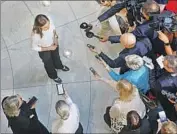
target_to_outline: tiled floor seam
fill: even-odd
[[[87,125],[88,123],[86,133],[88,133],[89,125],[90,119],[91,107],[91,92],[92,94],[91,86],[91,82],[93,81],[90,81],[90,98],[89,111],[88,121]],[[91,75],[90,78],[91,80]]]
[[[27,1],[22,1],[25,5],[33,17],[34,19],[34,15],[28,6],[26,2]]]
[[[51,92],[51,101],[50,99],[51,103],[50,102],[51,105],[49,105],[50,113],[49,111],[48,121],[47,128],[49,128],[50,118],[51,111],[52,109],[52,104],[53,96],[53,92]],[[53,90],[52,89],[52,91],[53,91]]]
[[[6,47],[9,58],[11,70],[12,72],[11,71],[12,75],[12,83],[13,85],[12,84],[13,93],[14,95],[14,75],[12,66],[11,57],[8,49],[7,46],[6,42],[4,42]],[[3,36],[1,36],[3,40],[4,40]]]
[[[45,84],[43,85],[31,86],[25,87],[13,88],[15,90],[19,90],[24,89],[25,90],[27,88],[34,88],[32,87],[36,88],[34,87],[39,87],[51,85],[56,85],[54,84]],[[96,81],[101,81],[99,80],[93,80],[89,81],[85,81],[73,82],[67,82],[62,84],[75,84],[76,83],[77,84],[82,83],[86,83]],[[3,90],[12,90],[12,88],[8,88],[5,89],[1,88],[1,92]]]

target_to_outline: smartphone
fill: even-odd
[[[97,55],[94,57],[100,61],[102,61],[100,57]]]
[[[87,43],[87,47],[93,49],[95,49],[95,46],[88,44]]]
[[[64,91],[63,84],[56,84],[57,90],[58,95],[63,95],[64,93]]]
[[[98,74],[97,73],[91,66],[90,69],[90,70],[93,74],[94,75]]]
[[[165,68],[164,67],[163,63],[164,59],[164,56],[162,55],[156,59],[157,62],[161,69]]]
[[[158,113],[159,115],[160,121],[163,122],[167,121],[167,119],[166,115],[164,111],[162,111]]]
[[[28,101],[30,102],[27,103],[29,107],[32,107],[33,103],[34,105],[38,99],[34,96]]]

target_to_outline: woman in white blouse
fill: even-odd
[[[107,83],[115,89],[115,90],[119,95],[119,97],[114,101],[112,106],[111,107],[107,107],[106,112],[104,116],[104,119],[105,121],[114,133],[117,133],[121,132],[122,128],[126,126],[127,125],[127,121],[126,119],[127,113],[133,110],[136,111],[140,116],[142,120],[145,117],[146,113],[146,109],[144,104],[140,97],[138,90],[135,86],[128,81],[123,79],[118,81],[118,82],[111,80],[107,80],[109,79],[102,78],[98,75],[96,75],[96,78],[101,80]]]
[[[58,83],[61,83],[63,81],[57,76],[57,72],[56,69],[60,69],[64,71],[69,71],[69,69],[68,67],[63,65],[60,59],[58,47],[58,37],[56,32],[55,27],[51,19],[45,15],[41,14],[40,14],[35,17],[34,25],[32,31],[32,49],[36,51],[38,51],[39,55],[42,60],[44,64],[45,69],[49,77]]]
[[[52,133],[54,134],[59,133],[63,134],[64,133],[77,133],[82,134],[83,132],[83,128],[80,122],[79,121],[80,116],[79,113],[79,109],[78,109],[76,104],[74,104],[69,96],[65,90],[65,92],[64,96],[65,100],[60,100],[55,104],[56,111],[58,115],[57,119],[52,123]]]

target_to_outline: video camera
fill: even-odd
[[[128,12],[127,16],[129,24],[131,25],[129,26],[134,26],[134,22],[138,25],[139,25],[141,21],[141,17],[140,10],[143,5],[147,0],[122,0],[120,1],[115,5],[108,10],[104,13],[98,17],[98,20],[101,22],[116,14],[116,13],[121,11],[124,8],[126,8]]]
[[[124,1],[126,5],[127,10],[131,9],[132,7],[136,7],[137,9],[137,7],[141,8],[142,4],[148,0],[124,0]]]
[[[153,22],[149,24],[149,27],[153,28],[155,31],[166,30],[171,33],[174,32],[176,32],[177,30],[177,15],[176,15],[173,13],[169,11],[164,11],[163,13],[156,15],[151,15],[152,18],[153,16]]]
[[[130,26],[134,26],[134,21],[136,24],[137,25],[141,24],[141,14],[140,12],[141,8],[143,5],[147,0],[125,0],[125,3],[127,11],[128,11],[127,16],[128,21],[130,25]]]

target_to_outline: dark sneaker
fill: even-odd
[[[56,83],[61,84],[62,82],[62,81],[59,77],[55,79],[53,79]]]
[[[66,66],[64,65],[62,69],[60,70],[65,71],[69,71],[70,69]]]

